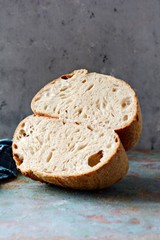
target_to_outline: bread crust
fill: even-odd
[[[138,142],[142,131],[142,118],[140,106],[138,99],[135,93],[135,98],[134,100],[136,104],[136,109],[135,114],[132,120],[122,128],[116,129],[114,129],[117,134],[118,134],[123,145],[125,150],[127,151],[134,147]],[[55,83],[55,82],[59,80],[63,80],[63,77],[66,76],[65,80],[66,79],[73,76],[78,70],[76,70],[71,73],[64,75],[63,75],[47,84],[33,97],[31,104],[31,108],[33,112],[37,115],[44,116],[48,117],[59,118],[58,116],[51,116],[45,113],[37,112],[34,108],[33,106],[35,101],[41,92],[43,92],[46,87],[51,85]],[[130,89],[132,92],[133,90],[129,84],[124,81],[120,79],[117,80],[121,80],[125,85],[127,85]]]
[[[80,174],[68,176],[52,176],[46,173],[42,172],[34,171],[34,176],[35,174],[38,178],[43,180],[44,182],[49,183],[68,188],[70,188],[82,190],[87,190],[102,189],[110,186],[121,180],[127,173],[128,169],[128,158],[124,149],[121,143],[120,143],[118,148],[110,159],[104,163],[104,165],[97,169],[83,174]],[[29,177],[29,172],[28,175]]]
[[[142,117],[140,107],[138,100],[138,99],[135,95],[136,107],[137,105],[136,113],[134,117],[133,121],[123,128],[119,129],[116,129],[115,131],[119,136],[124,147],[126,151],[129,150],[135,146],[138,142],[139,141],[142,130]]]
[[[15,130],[13,137],[12,149],[13,157],[14,161],[15,159],[16,165],[18,170],[27,177],[32,178],[30,179],[34,180],[42,182],[44,182],[35,175],[34,174],[31,170],[24,172],[19,168],[21,167],[19,167],[22,162],[22,160],[17,156],[18,155],[13,152],[15,152],[15,148],[14,148],[16,133],[18,132],[21,125],[23,123],[28,119],[31,117],[29,116],[27,117],[20,122]],[[32,116],[35,116],[35,114],[32,114]]]

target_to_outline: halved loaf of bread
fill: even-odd
[[[65,121],[57,119],[41,116],[31,115],[22,121],[18,126],[15,132],[13,140],[13,155],[19,170],[27,176],[33,179],[55,184],[60,186],[73,188],[76,189],[100,189],[111,185],[118,181],[126,175],[128,168],[128,161],[127,156],[118,136],[113,129],[109,129],[97,126],[92,127],[88,124],[79,124],[72,121],[66,120]]]
[[[54,117],[62,119],[71,119],[77,122],[84,122],[88,124],[101,126],[105,128],[110,128],[115,130],[118,134],[125,149],[128,150],[136,144],[140,136],[142,128],[142,122],[140,108],[136,95],[132,88],[125,82],[110,76],[94,73],[89,73],[84,69],[77,70],[70,74],[64,75],[48,84],[38,92],[32,101],[31,106],[32,109],[35,114]]]

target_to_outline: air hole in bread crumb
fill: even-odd
[[[102,103],[102,108],[105,108],[106,106],[106,101],[104,99]]]
[[[67,96],[63,93],[62,93],[58,95],[62,98],[60,99],[65,99],[66,97]]]
[[[16,163],[17,163],[18,167],[19,166],[23,163],[23,158],[19,159],[18,159]]]
[[[87,145],[88,144],[84,144],[79,146],[78,146],[77,150],[81,150],[85,148]]]
[[[52,156],[52,152],[51,151],[47,157],[46,162],[49,162],[51,160]]]
[[[117,90],[118,89],[114,88],[113,87],[112,92],[116,92]]]
[[[61,76],[62,79],[66,80],[72,77],[74,74],[68,74]]]
[[[97,109],[100,109],[100,105],[99,100],[100,99],[96,100],[96,105]]]
[[[71,152],[74,150],[75,144],[71,144],[68,149],[68,151],[72,151]]]
[[[122,108],[124,108],[130,105],[131,101],[130,103],[130,98],[129,97],[124,99],[123,100],[121,104]]]
[[[85,83],[86,81],[87,80],[83,80],[82,83]]]
[[[128,115],[125,115],[123,118],[124,121],[127,121],[128,119]]]
[[[16,149],[19,147],[15,144],[13,144],[13,147]]]
[[[104,136],[104,133],[102,133],[99,135],[100,137]]]
[[[84,112],[82,116],[83,118],[87,118],[87,116]]]
[[[20,166],[23,162],[23,158],[17,160],[17,165]]]
[[[41,98],[39,97],[38,97],[34,99],[35,102],[39,100]]]
[[[80,132],[80,129],[76,129],[75,132],[76,133]]]
[[[66,90],[68,87],[66,86],[62,87],[60,90],[61,92]]]
[[[21,138],[21,136],[24,136],[25,138],[26,134],[26,133],[22,128],[19,133]]]
[[[87,128],[92,131],[93,131],[92,127],[88,125],[87,124]]]
[[[20,159],[16,161],[17,165],[20,166],[23,162],[24,161]]]
[[[80,125],[80,122],[75,122],[75,124]]]
[[[94,85],[92,84],[85,90],[88,91],[92,89]]]
[[[21,126],[22,129],[25,125],[25,123],[22,123]]]
[[[113,86],[118,87],[120,85],[114,84],[113,85]]]
[[[78,109],[78,114],[80,115],[82,113],[82,109],[80,109],[82,108]]]
[[[121,105],[123,109],[124,108],[126,107],[126,103],[124,102],[123,101]]]
[[[100,151],[93,155],[88,158],[88,165],[91,167],[93,167],[97,165],[100,161],[103,156],[103,152],[101,149]]]
[[[115,142],[118,142],[118,138],[115,138]]]

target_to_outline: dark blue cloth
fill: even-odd
[[[17,168],[16,170],[16,165],[14,159],[13,161],[12,152],[12,140],[7,139],[3,139],[1,140],[0,141],[0,182],[2,182],[9,179],[17,176],[18,172]]]

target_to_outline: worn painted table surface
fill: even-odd
[[[33,181],[21,176],[10,182],[1,185],[0,190],[0,239],[35,239],[57,239],[61,240],[74,239],[114,239],[160,239],[160,152],[147,152],[140,151],[129,153],[130,165],[129,173],[125,179],[113,186],[107,189],[93,192],[83,191],[77,191],[65,189]]]

